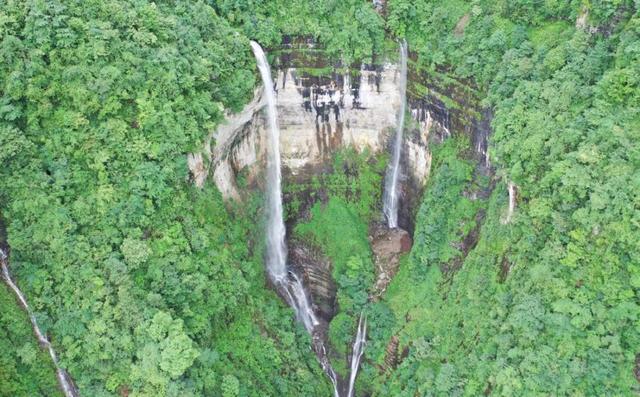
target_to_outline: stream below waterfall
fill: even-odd
[[[42,332],[37,323],[35,315],[28,304],[24,295],[12,279],[8,265],[8,256],[4,249],[0,248],[0,265],[2,273],[2,277],[6,283],[14,293],[20,303],[26,311],[37,339],[40,346],[47,349],[56,370],[57,379],[61,389],[66,397],[78,397],[78,394],[71,382],[68,374],[64,369],[60,367],[57,356],[51,343]]]

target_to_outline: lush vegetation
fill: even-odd
[[[308,220],[298,222],[294,229],[294,236],[316,247],[331,260],[333,277],[337,285],[337,304],[339,312],[330,324],[329,342],[335,353],[334,368],[345,375],[344,365],[348,364],[344,359],[350,352],[352,341],[361,311],[367,311],[369,294],[375,277],[372,254],[368,239],[368,223],[380,219],[381,195],[381,187],[387,158],[372,157],[368,152],[358,153],[350,149],[340,151],[333,156],[333,172],[313,177],[309,183],[287,184],[287,191],[295,196],[289,202],[290,213],[294,213],[292,207],[298,207],[295,203],[301,201],[298,197],[306,197],[307,205],[312,205],[309,211]]]
[[[3,335],[0,339],[0,395],[5,396],[27,397],[36,396],[62,396],[57,390],[55,371],[46,351],[40,349],[32,331],[28,317],[21,307],[16,304],[14,295],[5,284],[0,284],[0,331]]]
[[[0,12],[0,205],[12,249],[11,268],[60,356],[61,365],[69,370],[84,396],[126,395],[135,396],[181,395],[327,395],[328,385],[308,348],[309,337],[291,321],[292,314],[265,285],[259,248],[249,219],[256,216],[256,205],[229,211],[215,189],[195,190],[188,180],[185,154],[200,146],[210,130],[221,120],[224,109],[238,109],[250,96],[256,82],[254,64],[246,36],[239,33],[204,2],[149,3],[145,1],[5,1]],[[3,362],[2,373],[10,377],[3,390],[22,390],[30,378],[14,377],[14,361]],[[27,353],[24,340],[7,342]]]
[[[442,158],[431,180],[417,221],[416,241],[410,261],[395,280],[386,298],[397,315],[409,311],[411,320],[396,327],[402,345],[411,352],[395,371],[385,374],[378,383],[380,395],[622,395],[632,395],[640,391],[633,371],[640,341],[640,263],[638,239],[640,213],[636,194],[640,191],[638,138],[640,89],[638,85],[640,24],[636,3],[628,2],[545,2],[543,6],[528,1],[508,2],[390,1],[390,26],[398,35],[405,35],[417,57],[415,65],[426,72],[441,73],[444,67],[451,79],[472,79],[486,95],[484,105],[495,108],[491,153],[501,181],[488,201],[478,243],[452,275],[451,266],[461,254],[456,245],[474,208],[458,190],[468,182],[463,166],[452,167]],[[508,225],[501,224],[506,212],[506,181],[516,182],[519,197],[515,221]],[[414,289],[406,290],[407,280],[424,280]],[[587,26],[573,26],[581,12]]]
[[[319,248],[332,262],[340,311],[329,327],[330,345],[341,359],[347,352],[360,312],[365,309],[371,323],[365,361],[358,379],[357,394],[383,396],[540,396],[626,396],[640,393],[634,370],[640,349],[640,43],[640,4],[630,0],[514,1],[388,0],[384,20],[367,1],[242,1],[44,0],[36,1],[0,0],[0,219],[7,227],[11,269],[82,396],[326,396],[332,389],[309,348],[310,338],[281,300],[266,285],[262,262],[263,238],[254,221],[262,218],[262,197],[250,194],[240,206],[224,202],[213,186],[196,189],[189,180],[185,155],[197,149],[227,111],[239,110],[258,84],[249,39],[275,48],[285,35],[314,37],[328,57],[346,64],[369,60],[395,38],[406,38],[412,53],[411,70],[475,92],[494,113],[490,149],[495,176],[481,174],[468,154],[469,140],[459,130],[444,144],[433,144],[433,168],[417,215],[413,249],[379,302],[367,300],[375,276],[367,228],[378,218],[385,159],[345,150],[334,155],[333,171],[303,184],[286,185],[288,221],[297,223],[292,234]],[[48,355],[36,345],[27,317],[4,284],[0,288],[0,396],[57,395],[56,380]],[[505,223],[508,180],[518,186],[518,205],[512,222]],[[388,347],[394,337],[399,341],[389,367]],[[296,219],[303,209],[309,217]]]
[[[357,0],[345,0],[341,1],[327,0],[314,1],[302,0],[253,0],[247,1],[229,0],[211,1],[216,11],[240,29],[248,36],[254,38],[264,45],[278,47],[281,43],[282,35],[311,38],[324,48],[326,56],[342,61],[347,65],[357,61],[370,61],[373,54],[380,52],[384,45],[384,21],[369,2]]]

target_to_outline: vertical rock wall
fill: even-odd
[[[400,106],[397,66],[392,63],[378,66],[363,66],[356,70],[343,69],[341,73],[334,72],[324,76],[314,75],[314,68],[294,67],[283,68],[277,71],[276,88],[282,162],[287,174],[292,175],[299,180],[304,179],[321,170],[337,149],[352,147],[359,151],[367,150],[374,154],[387,151]],[[201,152],[188,155],[188,162],[193,181],[200,187],[204,184],[207,176],[211,175],[216,185],[226,198],[237,199],[241,197],[236,180],[240,174],[248,185],[259,184],[261,171],[264,167],[265,155],[265,121],[261,110],[264,105],[259,88],[253,99],[241,112],[231,115],[210,135]],[[422,125],[419,134],[412,133],[406,136],[403,149],[408,157],[403,160],[404,171],[415,185],[422,186],[427,178],[430,161],[427,138],[432,124]]]
[[[388,151],[399,108],[398,66],[392,63],[373,65],[350,65],[330,64],[321,48],[309,38],[286,41],[273,61],[279,118],[282,160],[285,173],[299,182],[327,169],[332,153],[341,148],[352,147],[359,151],[368,150],[374,154]],[[470,152],[486,169],[490,167],[488,143],[490,112],[481,108],[478,92],[472,82],[449,79],[446,70],[420,71],[410,61],[407,98],[410,117],[406,122],[402,151],[401,204],[399,216],[400,227],[412,232],[413,215],[419,203],[423,187],[428,179],[431,163],[430,142],[438,143],[455,134],[464,134],[470,137]],[[264,168],[266,142],[265,121],[261,111],[264,105],[261,88],[257,88],[252,101],[239,113],[233,114],[210,135],[201,152],[189,155],[188,161],[194,182],[201,187],[209,175],[226,198],[239,199],[242,193],[237,184],[239,176],[248,187],[261,184],[260,174]]]

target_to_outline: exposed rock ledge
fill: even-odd
[[[398,271],[400,256],[405,253],[411,251],[412,240],[408,232],[401,229],[389,229],[384,225],[376,224],[371,227],[370,236],[371,246],[373,251],[377,277],[374,286],[372,294],[374,299],[382,295],[390,282]]]
[[[258,129],[264,127],[264,121],[259,118],[259,111],[267,104],[263,96],[263,90],[261,86],[254,91],[254,96],[250,103],[245,106],[241,112],[228,114],[224,122],[219,125],[217,129],[208,136],[202,152],[188,154],[188,165],[194,182],[198,187],[202,187],[209,173],[213,170],[213,178],[224,197],[237,198],[238,194],[235,184],[230,182],[236,179],[232,164],[239,168],[256,163],[259,158],[251,155],[263,152],[264,142],[264,134],[259,133]],[[252,139],[248,140],[243,137],[243,133],[252,133]],[[244,159],[244,163],[237,161]]]
[[[329,260],[317,250],[299,241],[289,241],[289,261],[293,269],[300,275],[304,281],[304,285],[308,286],[311,299],[314,307],[314,311],[320,319],[328,323],[332,319],[335,314],[336,306],[336,293],[337,289],[332,276],[332,266]]]
[[[359,151],[368,150],[373,154],[385,151],[396,124],[396,117],[400,104],[397,67],[392,63],[369,70],[363,67],[353,81],[349,74],[318,79],[294,68],[277,71],[277,93],[278,121],[281,130],[280,143],[283,166],[294,176],[311,166],[317,166],[329,159],[332,152],[340,148],[350,146]],[[265,120],[261,110],[264,106],[261,87],[255,91],[254,99],[239,113],[232,115],[210,135],[201,152],[188,155],[188,163],[194,183],[201,187],[210,174],[225,198],[238,199],[240,195],[236,182],[237,175],[242,172],[249,186],[260,182],[259,176],[266,160],[265,153],[266,145]],[[427,145],[427,131],[421,139],[407,135],[402,148],[409,154],[404,166],[412,184],[422,187],[427,178],[430,155]]]

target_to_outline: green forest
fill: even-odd
[[[405,40],[409,49],[408,91],[435,97],[454,113],[490,109],[489,168],[478,164],[468,130],[454,128],[446,139],[429,136],[430,170],[410,212],[412,247],[400,255],[397,272],[381,295],[372,298],[378,272],[370,232],[381,220],[385,171],[390,163],[389,151],[357,150],[345,144],[325,159],[322,170],[305,180],[282,180],[287,238],[313,247],[330,265],[335,288],[335,312],[327,328],[326,344],[334,371],[347,384],[352,346],[361,312],[367,317],[366,343],[353,395],[341,390],[336,397],[501,396],[640,396],[640,0],[390,0],[373,2],[354,0],[0,0],[0,241],[11,276],[26,297],[35,320],[56,351],[59,366],[69,373],[78,397],[220,396],[224,397],[333,396],[335,392],[312,347],[314,340],[270,281],[265,268],[265,191],[238,176],[241,199],[227,199],[209,177],[202,188],[193,183],[186,155],[197,152],[229,115],[241,111],[262,84],[249,41],[260,43],[276,69],[276,52],[292,40],[313,40],[330,66],[397,63],[399,41]],[[4,280],[0,285],[0,397],[65,396],[56,377],[56,364],[37,340],[28,313]],[[474,103],[459,103],[411,80],[418,75],[475,99]],[[404,136],[420,128],[407,111]],[[509,214],[509,185],[516,186],[515,211]]]

